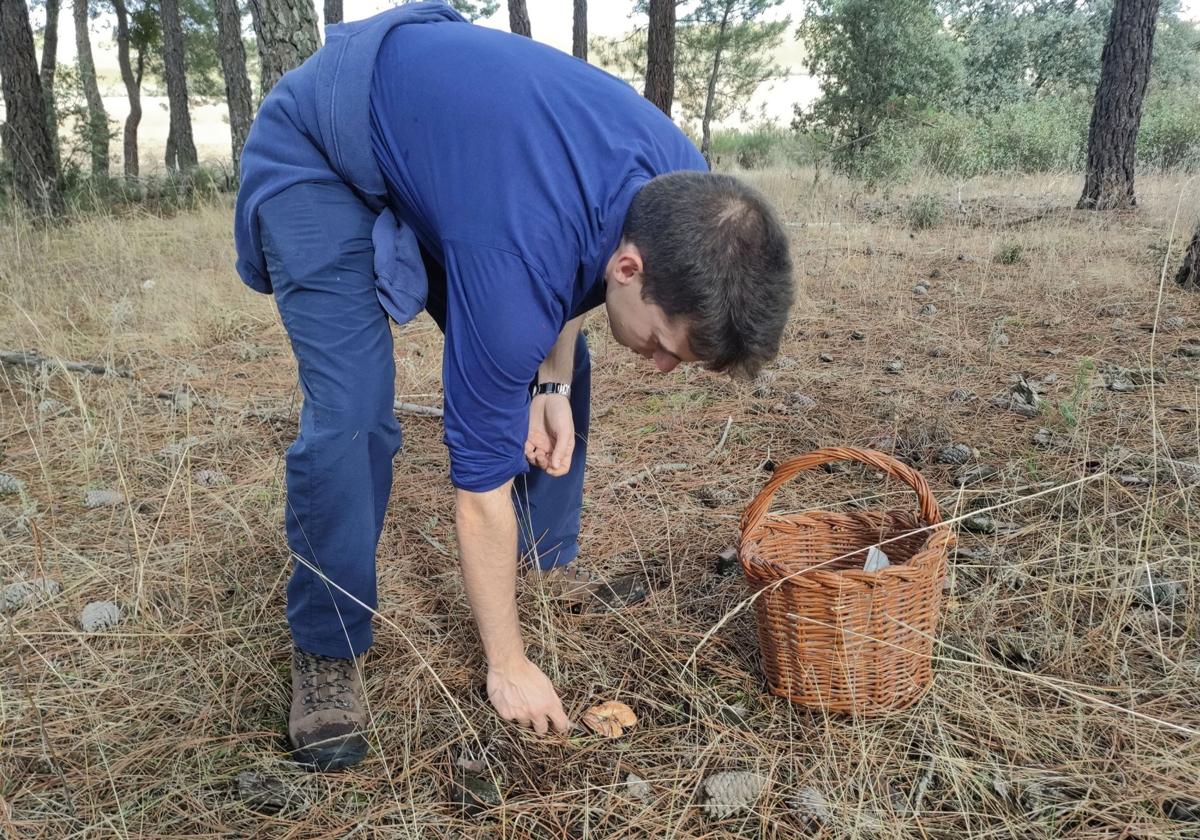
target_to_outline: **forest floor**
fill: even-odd
[[[285,754],[289,652],[282,598],[289,565],[281,530],[283,453],[294,432],[299,401],[292,357],[271,301],[243,288],[233,273],[227,204],[162,219],[135,212],[42,232],[11,224],[0,231],[0,347],[130,369],[130,377],[0,364],[0,474],[0,583],[52,579],[58,588],[17,587],[0,622],[0,823],[11,836],[550,837],[1200,837],[1200,583],[1195,512],[1200,468],[1200,299],[1168,281],[1200,208],[1182,177],[1141,177],[1136,213],[1076,212],[1078,176],[916,182],[881,196],[813,173],[773,171],[748,175],[776,201],[790,228],[800,294],[779,360],[758,383],[740,383],[691,367],[663,376],[611,340],[601,311],[590,317],[594,405],[582,539],[587,564],[603,572],[641,571],[657,590],[647,605],[601,616],[564,613],[524,585],[519,600],[530,654],[554,680],[573,719],[598,701],[624,700],[641,720],[624,738],[539,736],[497,721],[483,695],[481,657],[456,565],[448,463],[437,418],[409,415],[379,557],[379,613],[368,668],[372,752],[363,766],[335,775],[301,772]],[[715,555],[736,541],[739,516],[769,476],[763,466],[831,444],[873,445],[918,466],[958,530],[929,693],[908,711],[860,720],[809,712],[766,693],[746,584]],[[912,492],[865,469],[801,475],[780,494],[776,509],[914,507]],[[440,404],[438,329],[425,317],[396,331],[397,397],[409,403]],[[723,818],[705,809],[709,777],[724,770],[757,773],[762,794]],[[492,807],[464,814],[454,803],[464,755],[482,763]],[[1031,419],[1000,405],[1021,377],[1041,396],[1040,413]],[[90,633],[81,630],[81,608],[96,600],[116,603],[120,622]],[[946,210],[927,230],[912,227],[928,196]],[[960,442],[970,451],[966,464],[939,464],[941,451]],[[960,488],[965,471],[983,464],[996,470]]]

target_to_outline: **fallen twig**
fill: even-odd
[[[668,473],[687,471],[694,469],[692,465],[685,463],[665,463],[649,467],[638,472],[626,479],[613,485],[613,489],[627,488],[636,486],[643,481],[657,475]]]
[[[69,371],[89,373],[100,375],[111,375],[127,378],[132,377],[132,372],[126,368],[112,367],[96,362],[83,362],[71,361],[55,357],[46,357],[32,351],[0,351],[0,362],[12,365],[35,367],[60,367]]]
[[[398,401],[394,401],[394,410],[398,413],[403,413],[416,415],[436,417],[440,418],[444,416],[444,412],[442,408]]]
[[[708,456],[710,460],[716,457],[720,452],[725,444],[731,429],[732,423],[732,418],[730,415],[725,423],[723,431],[716,445],[710,452]]]

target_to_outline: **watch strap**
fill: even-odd
[[[547,394],[555,394],[565,396],[569,396],[571,392],[571,385],[566,383],[546,382],[534,385],[531,390],[531,395],[535,396]]]

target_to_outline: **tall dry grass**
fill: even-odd
[[[601,571],[643,571],[658,590],[649,606],[607,615],[565,615],[527,586],[520,600],[529,650],[556,682],[572,715],[606,698],[629,702],[642,721],[626,739],[540,737],[497,722],[482,695],[480,655],[454,559],[452,500],[437,420],[404,417],[405,443],[379,557],[380,609],[368,674],[373,753],[360,769],[326,777],[299,772],[283,753],[289,647],[283,617],[282,452],[293,434],[298,401],[290,352],[270,301],[243,289],[233,274],[227,205],[169,218],[94,219],[47,232],[16,226],[0,232],[0,346],[132,368],[130,380],[0,365],[0,470],[25,482],[23,492],[0,497],[0,574],[5,582],[48,575],[63,584],[60,595],[0,617],[0,823],[15,837],[117,836],[892,837],[1198,837],[1200,786],[1200,585],[1190,464],[1200,455],[1199,362],[1174,354],[1200,331],[1200,303],[1159,280],[1198,212],[1194,188],[1171,178],[1140,179],[1136,214],[1074,212],[1074,177],[911,183],[882,196],[807,171],[753,173],[789,223],[801,294],[780,360],[759,384],[739,385],[696,369],[659,377],[610,340],[600,314],[590,320],[596,384],[583,538],[587,562]],[[929,694],[912,710],[869,722],[821,717],[765,694],[743,584],[714,570],[715,552],[734,541],[738,515],[767,477],[759,465],[831,443],[876,444],[916,462],[953,518],[988,510],[995,533],[961,533]],[[778,509],[912,504],[910,493],[854,468],[800,479],[779,498]],[[437,328],[424,319],[397,331],[397,395],[414,402],[439,401]],[[768,789],[750,811],[718,821],[703,813],[703,780],[731,768],[767,776]],[[487,751],[502,803],[477,817],[451,806],[455,756]],[[952,442],[966,443],[999,472],[982,484],[960,489],[935,453]],[[1041,383],[1046,408],[1032,421],[989,404],[1018,374]],[[272,814],[245,797],[234,780],[247,770],[278,780],[288,803]],[[79,608],[91,600],[116,600],[125,614],[118,627],[92,636],[79,630]],[[1145,606],[1141,582],[1147,572],[1180,585],[1170,606]],[[933,196],[945,212],[932,228],[915,231],[907,215],[916,196]],[[1129,393],[1108,390],[1114,368],[1162,373]],[[828,801],[829,815],[811,825],[794,800],[811,787]],[[625,488],[627,477],[662,462],[692,466]],[[121,506],[85,509],[86,489],[119,489]],[[652,784],[647,802],[625,786],[631,771]],[[221,471],[228,484],[199,483],[197,470]],[[814,410],[789,411],[797,392],[817,401]],[[914,299],[913,283],[933,275],[928,297]],[[905,371],[889,376],[884,362],[899,358]],[[727,442],[709,458],[730,417]]]

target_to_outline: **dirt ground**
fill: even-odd
[[[498,722],[482,694],[482,660],[456,566],[448,463],[437,418],[402,415],[405,438],[378,560],[380,609],[368,668],[372,753],[361,768],[327,777],[298,771],[284,753],[289,645],[283,614],[282,455],[294,432],[299,401],[289,347],[270,300],[244,289],[233,274],[228,205],[172,217],[95,218],[45,233],[17,225],[0,233],[0,348],[128,368],[130,378],[0,364],[0,474],[0,584],[51,577],[60,590],[22,599],[0,617],[0,822],[13,837],[1011,837],[1200,838],[1200,576],[1194,522],[1200,464],[1200,334],[1200,299],[1167,283],[1200,209],[1193,181],[1165,176],[1139,178],[1139,210],[1124,215],[1073,211],[1077,176],[913,183],[884,196],[811,171],[750,173],[788,221],[800,294],[779,360],[757,383],[738,383],[692,367],[664,376],[612,341],[600,311],[587,322],[594,356],[594,407],[582,539],[586,563],[600,572],[641,571],[657,590],[647,606],[598,616],[563,613],[526,585],[520,598],[528,650],[554,680],[575,720],[594,702],[624,700],[641,719],[624,738],[538,736]],[[833,443],[877,447],[919,466],[958,532],[929,691],[911,710],[864,720],[810,712],[766,693],[746,584],[715,555],[736,542],[738,519],[778,462]],[[803,475],[781,493],[774,510],[914,507],[912,492],[868,469]],[[397,398],[440,405],[438,329],[424,318],[396,331]],[[722,817],[705,808],[713,775],[727,770],[757,774],[744,807]],[[459,809],[463,757],[479,762],[486,808]],[[98,600],[121,608],[116,625],[85,633],[80,610]],[[1010,393],[1021,380],[1040,395],[1036,417],[1014,412]],[[943,215],[916,230],[914,204],[933,198]],[[115,504],[86,507],[93,490],[116,490]],[[966,463],[941,463],[958,443]]]

